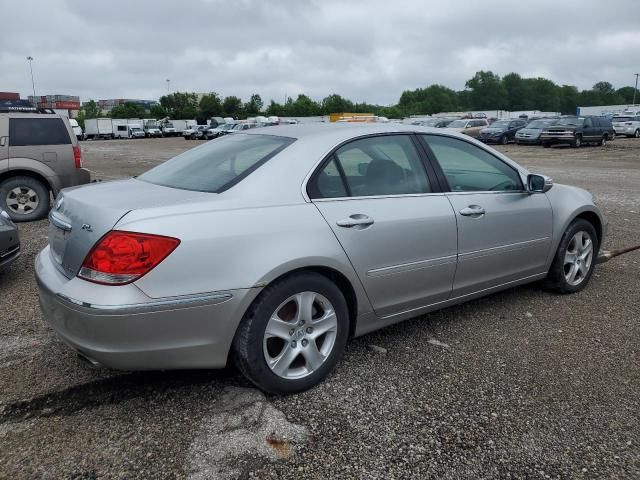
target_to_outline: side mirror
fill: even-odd
[[[553,185],[553,180],[549,177],[543,175],[533,174],[529,174],[527,178],[527,190],[531,193],[545,193],[551,189]]]

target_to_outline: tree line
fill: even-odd
[[[577,106],[591,106],[629,104],[633,101],[634,87],[627,86],[616,89],[608,81],[599,81],[590,89],[580,90],[572,85],[559,85],[545,78],[524,78],[514,72],[501,77],[490,71],[479,71],[466,82],[464,90],[456,91],[445,86],[437,84],[402,92],[397,104],[389,106],[354,102],[335,93],[317,101],[302,93],[294,99],[288,96],[283,104],[272,100],[266,106],[259,94],[253,94],[246,103],[236,96],[223,97],[213,92],[201,96],[188,92],[178,92],[160,97],[159,105],[154,105],[148,114],[140,105],[129,103],[114,107],[108,115],[114,118],[142,118],[149,115],[154,118],[197,119],[201,123],[214,116],[231,117],[240,119],[261,114],[281,116],[314,116],[340,112],[371,113],[392,118],[402,118],[410,115],[457,111],[486,110],[534,110],[560,112],[564,114],[575,114]],[[81,125],[84,118],[95,118],[103,115],[95,102],[89,101],[84,104],[80,112]]]

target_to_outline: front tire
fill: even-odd
[[[603,147],[606,146],[607,142],[607,137],[605,134],[598,143],[598,145]]]
[[[0,183],[0,209],[7,211],[7,212],[14,222],[23,222],[39,220],[46,217],[49,210],[50,202],[50,196],[48,188],[40,181],[31,177],[21,176],[17,176],[6,179]]]
[[[508,139],[507,135],[503,135],[500,139],[500,143],[503,145],[507,145],[508,143]]]
[[[586,287],[593,273],[595,267],[600,245],[595,228],[591,223],[583,219],[576,219],[569,226],[563,235],[546,280],[547,288],[563,294],[575,293]]]
[[[284,278],[265,288],[244,315],[233,342],[233,354],[236,365],[248,379],[263,391],[274,394],[288,394],[302,392],[316,385],[326,378],[333,369],[342,355],[348,339],[349,323],[347,303],[340,289],[324,276],[311,272],[300,272]]]
[[[576,148],[580,148],[582,144],[582,137],[579,135],[577,135],[574,140],[572,144],[573,147]]]

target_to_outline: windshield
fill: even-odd
[[[213,193],[220,193],[241,180],[273,156],[280,152],[295,140],[291,138],[263,135],[255,135],[235,134],[222,137],[215,141],[187,151],[139,176],[138,180],[173,188]]]
[[[504,121],[504,120],[502,121],[497,121],[490,125],[492,127],[504,128],[508,127],[510,123],[509,121]]]
[[[466,126],[468,121],[466,120],[456,120],[454,121],[448,125],[448,127],[453,128],[462,128]]]
[[[579,126],[583,125],[584,119],[585,118],[571,117],[564,117],[566,118],[562,118],[556,122],[556,125]]]

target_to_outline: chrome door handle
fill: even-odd
[[[459,211],[460,215],[474,217],[478,217],[483,215],[486,213],[484,208],[478,205],[469,205],[469,206]]]
[[[352,214],[348,218],[336,221],[336,224],[341,227],[348,228],[353,228],[360,229],[368,227],[374,223],[374,219],[366,215],[362,214]]]

